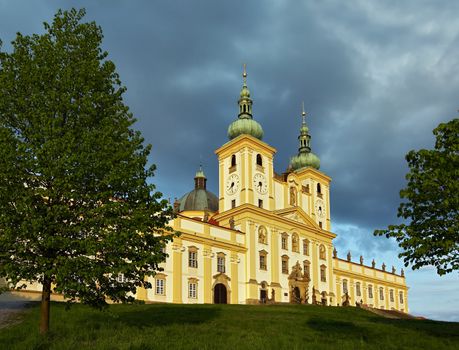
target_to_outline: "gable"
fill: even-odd
[[[288,208],[275,211],[274,213],[279,216],[293,221],[299,222],[307,226],[309,226],[318,229],[319,227],[317,223],[305,212],[299,207],[290,207],[292,208]]]

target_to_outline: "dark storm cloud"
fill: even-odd
[[[243,1],[223,2],[201,1],[176,1],[110,2],[81,1],[78,6],[87,7],[87,19],[96,21],[104,30],[104,46],[117,66],[123,82],[127,86],[126,101],[139,121],[137,125],[153,148],[151,160],[159,166],[154,181],[166,197],[178,197],[192,187],[195,169],[202,162],[209,179],[209,187],[217,193],[217,162],[213,151],[227,141],[226,128],[236,116],[236,103],[241,84],[241,64],[248,63],[248,82],[254,101],[254,116],[264,127],[265,141],[278,148],[275,163],[277,173],[284,171],[291,156],[296,153],[301,101],[305,100],[314,151],[321,157],[323,171],[332,177],[332,219],[338,223],[359,225],[368,229],[383,227],[395,219],[399,190],[403,187],[406,170],[404,156],[411,148],[430,147],[433,143],[432,129],[441,121],[453,118],[456,109],[459,78],[451,73],[457,71],[459,54],[458,21],[453,15],[459,7],[456,3],[438,5],[428,1],[419,6],[419,2],[355,2],[327,1],[323,2]],[[56,2],[27,3],[2,1],[0,27],[1,39],[11,41],[16,31],[27,33],[41,32],[41,21],[51,21],[56,8]],[[70,7],[74,2],[63,2]]]
[[[254,116],[263,126],[266,142],[277,148],[275,166],[278,173],[286,169],[290,157],[297,153],[297,139],[300,122],[301,101],[305,101],[314,152],[321,158],[321,169],[332,177],[331,206],[333,229],[338,235],[336,243],[343,257],[349,248],[355,257],[362,253],[368,262],[374,255],[380,262],[390,251],[395,261],[396,244],[388,239],[372,237],[372,231],[395,222],[400,190],[404,185],[407,170],[404,156],[411,149],[433,147],[432,129],[441,122],[457,117],[459,82],[459,1],[433,1],[260,1],[47,1],[35,2],[0,0],[0,37],[5,43],[12,40],[17,30],[27,34],[42,31],[42,21],[51,21],[58,6],[87,7],[87,20],[95,20],[104,30],[104,45],[128,89],[124,98],[139,121],[136,126],[153,146],[151,161],[159,166],[154,182],[167,198],[179,197],[193,187],[193,175],[201,162],[204,166],[210,189],[217,194],[218,169],[214,150],[227,141],[226,128],[236,117],[238,95],[242,84],[241,73],[243,62],[248,64],[248,84],[254,100]]]

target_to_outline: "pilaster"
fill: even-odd
[[[173,255],[172,253],[173,263],[173,303],[182,303],[182,258],[183,252],[182,248],[184,248],[182,245],[182,240],[179,238],[174,238],[172,245]]]

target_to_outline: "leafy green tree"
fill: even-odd
[[[384,235],[395,238],[403,251],[399,256],[403,258],[406,266],[411,265],[414,270],[424,266],[435,266],[439,276],[459,269],[459,119],[454,119],[449,122],[440,124],[433,132],[436,137],[435,149],[431,150],[410,151],[406,157],[410,170],[406,177],[408,183],[406,188],[400,191],[400,197],[406,200],[401,203],[398,209],[398,217],[405,219],[409,223],[389,226],[386,230],[376,230],[374,235]]]
[[[152,288],[145,278],[153,274],[165,257],[162,249],[172,236],[167,224],[173,216],[172,209],[149,181],[156,167],[147,165],[151,145],[144,146],[141,134],[132,128],[135,120],[122,98],[125,91],[113,64],[101,48],[102,29],[94,23],[82,23],[86,11],[73,9],[69,11],[58,11],[51,25],[44,23],[45,34],[25,36],[18,33],[11,53],[0,52],[0,274],[19,288],[25,287],[21,281],[38,281],[43,285],[42,294],[40,332],[45,334],[49,330],[50,292],[61,293],[71,301],[79,301],[100,308],[106,304],[106,297],[118,302],[130,302],[134,300],[132,295],[139,287]]]

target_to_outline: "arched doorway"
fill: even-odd
[[[217,304],[227,304],[227,290],[225,285],[221,283],[217,283],[214,287],[214,303]]]
[[[293,292],[293,298],[294,302],[299,303],[301,303],[301,296],[299,287],[294,287]]]

